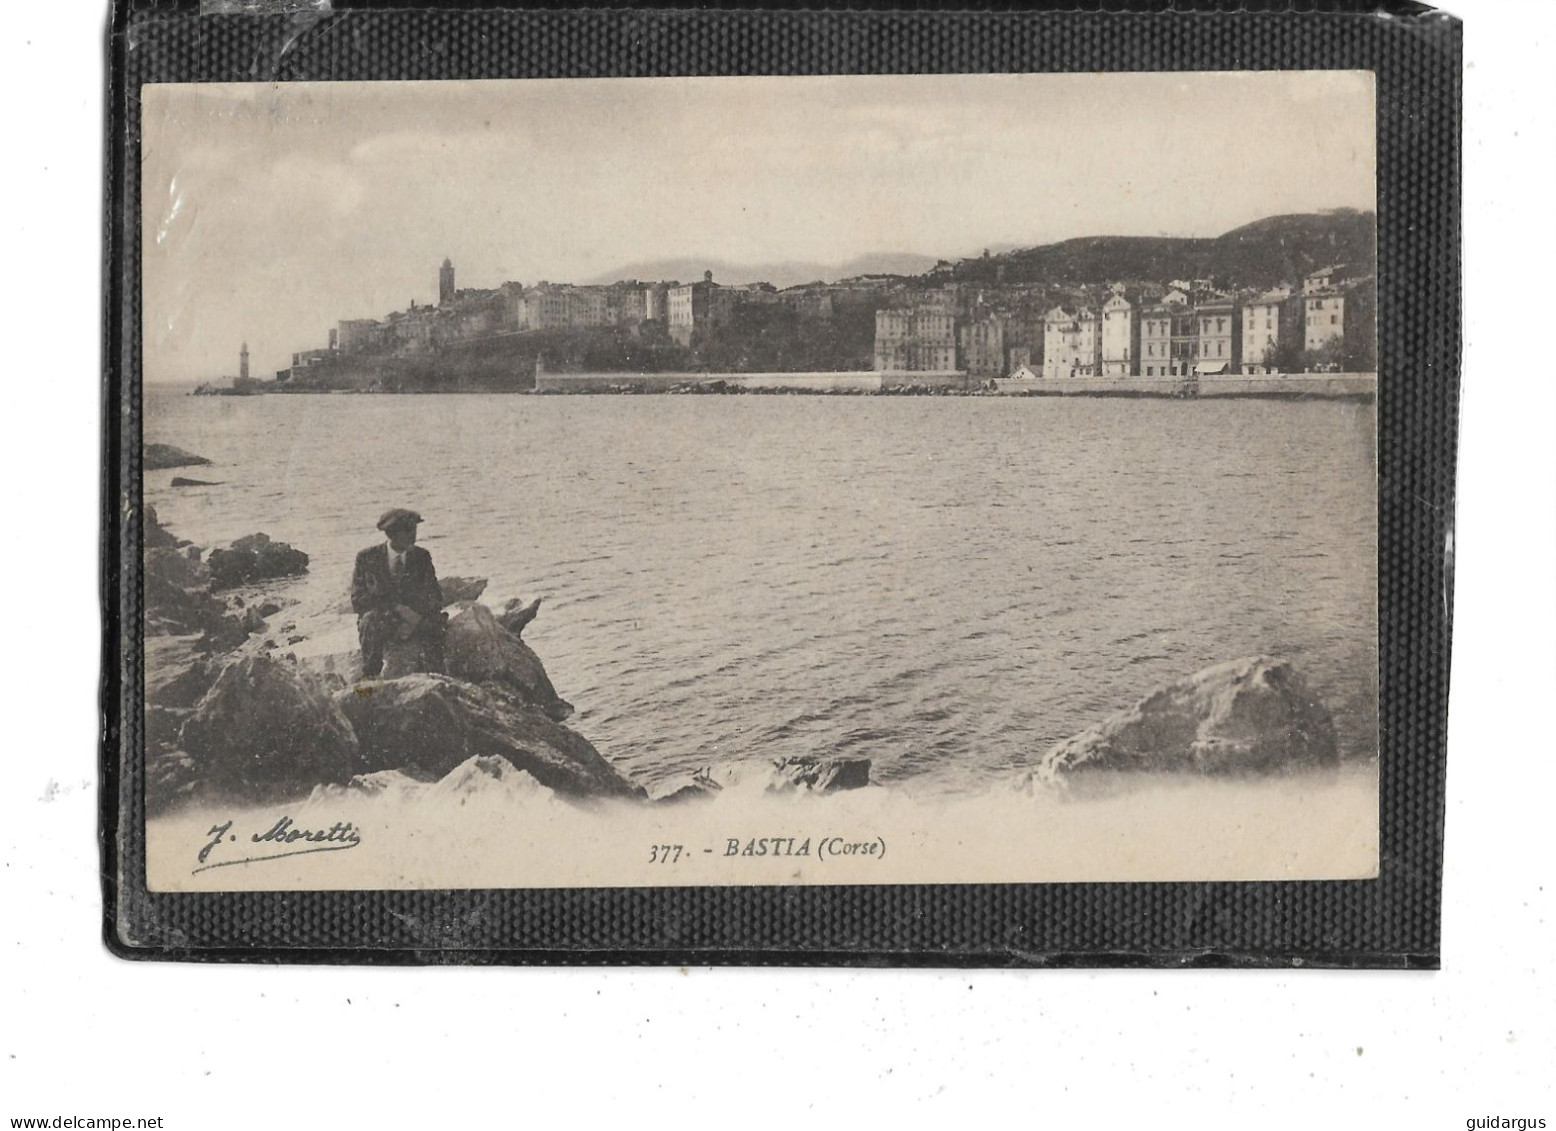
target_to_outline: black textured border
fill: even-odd
[[[117,0],[109,36],[103,510],[104,657],[101,828],[107,946],[124,958],[409,963],[681,963],[1048,966],[1054,965],[1433,967],[1438,966],[1460,325],[1460,23],[1416,4],[1243,2],[1240,12],[1185,11],[1168,0],[1072,5],[1107,11],[1030,12],[876,11],[495,10],[477,0],[459,9],[380,10],[388,5],[351,2],[324,16],[198,16],[189,1]],[[1379,604],[1381,715],[1381,878],[1364,882],[982,885],[201,894],[153,894],[145,890],[140,603],[139,87],[145,82],[407,79],[636,75],[1292,69],[1368,69],[1377,72],[1379,251]]]

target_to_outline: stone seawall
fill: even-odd
[[[983,386],[978,379],[959,372],[902,372],[887,369],[887,372],[807,373],[536,373],[535,392],[665,392],[694,387],[721,386],[725,389],[761,390],[765,392],[855,392],[865,394],[903,389],[940,389],[962,392]]]
[[[535,376],[535,392],[551,394],[665,393],[691,390],[871,394],[902,391],[993,392],[1010,396],[1217,397],[1371,398],[1376,394],[1377,374],[1214,375],[1200,377],[1197,384],[1178,377],[1048,378],[977,378],[961,372],[874,372],[732,373],[677,372],[655,373],[605,372],[541,372]],[[349,388],[363,388],[366,376],[379,377],[384,370],[371,371],[353,370],[342,384]],[[441,391],[464,391],[456,381],[448,380],[432,385]],[[325,391],[318,388],[303,387],[288,391]],[[374,379],[373,392],[382,388]]]
[[[1180,377],[1048,378],[996,378],[992,383],[1001,394],[1036,396],[1199,397],[1271,397],[1368,398],[1376,395],[1377,374],[1304,374],[1256,376],[1226,375],[1203,376],[1195,383]]]
[[[673,373],[572,372],[561,373],[541,372],[536,377],[536,391],[542,393],[664,392],[680,389],[720,385],[727,389],[845,393],[870,393],[909,388],[964,390],[978,387],[978,382],[959,372],[893,372]]]

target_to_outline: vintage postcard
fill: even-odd
[[[1379,873],[1375,76],[1366,70],[1197,73],[149,84],[140,93],[146,881],[151,892],[1135,881],[1359,879]]]

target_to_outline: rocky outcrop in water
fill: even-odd
[[[495,756],[530,774],[543,785],[568,796],[641,798],[644,791],[630,783],[581,736],[556,723],[500,684],[476,685],[447,675],[420,673],[394,679],[367,682],[336,692],[335,699],[359,737],[362,772],[396,769],[422,780],[439,779],[472,757]]]
[[[212,658],[197,651],[189,640],[170,636],[148,637],[145,644],[145,693],[147,703],[170,709],[189,709],[194,707],[211,687],[220,671],[220,664]]]
[[[178,538],[165,528],[159,520],[155,507],[149,505],[144,507],[142,519],[142,533],[145,550],[189,548],[193,549],[195,558],[201,553],[197,548],[193,548],[189,542]]]
[[[260,581],[296,576],[306,572],[309,561],[308,555],[284,542],[273,542],[266,533],[257,533],[235,540],[229,548],[211,550],[207,561],[213,589],[231,588]]]
[[[492,682],[502,687],[556,722],[564,721],[573,714],[574,707],[558,696],[538,656],[515,634],[503,628],[488,607],[472,603],[450,619],[444,643],[446,670],[449,675],[471,683]]]
[[[1128,709],[1052,747],[1043,758],[1033,776],[1039,781],[1054,782],[1093,771],[1194,772],[1205,774],[1268,774],[1339,765],[1339,754],[1332,716],[1289,663],[1265,657],[1249,657],[1209,667],[1186,679],[1164,686]]]
[[[521,635],[523,630],[536,618],[542,599],[538,598],[526,604],[519,598],[513,598],[506,602],[503,608],[496,616],[497,622],[506,630],[516,636]]]
[[[143,591],[143,621],[147,637],[200,635],[194,650],[210,653],[227,652],[242,645],[252,633],[264,629],[264,617],[241,607],[241,599],[231,605],[214,595],[218,585],[209,561],[224,551],[216,551],[202,561],[203,550],[174,536],[161,524],[153,507],[146,507],[143,517],[144,562]]]
[[[796,757],[774,762],[774,778],[768,789],[805,789],[814,792],[828,792],[862,788],[870,785],[871,760],[862,758],[834,757]]]
[[[724,788],[713,775],[711,768],[704,768],[696,771],[688,778],[679,779],[679,785],[674,781],[660,788],[651,798],[656,804],[680,804],[690,801],[711,799],[721,792]]]
[[[476,601],[486,589],[488,582],[486,578],[444,577],[439,580],[444,607]]]
[[[190,557],[185,550],[165,547],[148,549],[144,556],[143,596],[146,631],[148,635],[187,635],[218,631],[228,611],[226,604],[212,595],[209,572],[198,559]]]
[[[163,470],[182,467],[210,465],[213,461],[168,444],[158,443],[150,443],[143,446],[143,470]]]
[[[561,724],[573,708],[558,696],[538,656],[475,600],[485,588],[485,579],[444,579],[444,597],[461,606],[450,621],[445,648],[448,674],[407,674],[342,688],[340,678],[305,669],[263,635],[284,605],[262,594],[215,596],[219,578],[252,585],[273,575],[290,576],[307,556],[259,534],[207,555],[165,530],[149,507],[145,515],[146,569],[146,801],[153,813],[187,800],[278,801],[356,780],[439,781],[462,766],[506,767],[570,798],[643,798],[644,791],[626,779],[584,738]]]
[[[253,655],[229,662],[180,728],[176,747],[192,758],[203,792],[211,796],[263,800],[318,783],[343,783],[362,768],[356,734],[323,682],[288,663],[263,655]]]

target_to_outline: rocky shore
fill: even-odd
[[[143,450],[143,470],[162,470],[193,466],[209,466],[212,461],[169,444],[157,443],[147,443]]]
[[[1050,748],[1034,771],[1033,780],[1046,784],[1065,783],[1108,771],[1199,774],[1210,776],[1262,776],[1338,767],[1341,760],[1332,716],[1289,663],[1258,655],[1215,665],[1161,688],[1126,709]]]
[[[333,672],[314,670],[287,651],[270,625],[286,610],[285,597],[257,601],[253,588],[307,571],[308,557],[301,551],[259,533],[207,552],[173,536],[149,507],[145,513],[145,560],[147,806],[154,813],[188,800],[268,803],[306,794],[318,785],[346,785],[356,778],[392,770],[420,780],[436,780],[473,757],[498,756],[560,794],[576,798],[645,797],[581,736],[560,724],[573,710],[556,692],[538,656],[489,609],[474,602],[486,582],[452,577],[444,583],[451,616],[445,645],[447,673],[408,673],[351,684]],[[246,586],[248,599],[229,591]]]

